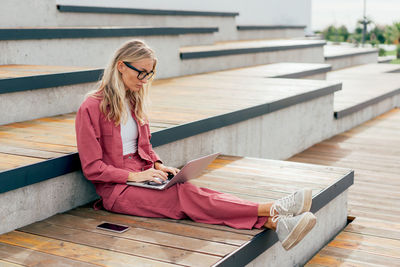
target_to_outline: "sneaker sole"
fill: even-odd
[[[312,190],[310,189],[304,189],[304,199],[303,206],[301,210],[298,214],[293,214],[295,215],[299,215],[305,212],[311,211],[310,210],[312,202]]]
[[[315,225],[316,223],[316,217],[311,213],[307,213],[301,219],[285,240],[282,243],[282,245],[286,251],[290,249],[296,245],[310,232]]]

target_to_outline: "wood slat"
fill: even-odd
[[[10,245],[4,243],[0,243],[0,258],[18,266],[57,266],[64,267],[71,266],[84,267],[88,267],[99,266],[85,262],[70,259],[65,257],[52,255],[53,254],[44,253],[39,251],[28,249],[22,247]],[[0,260],[0,267],[4,263]],[[3,266],[8,266],[7,264]]]
[[[23,266],[25,265],[22,265],[14,263],[8,262],[9,261],[0,260],[0,266],[9,267]]]
[[[25,248],[49,254],[63,257],[79,261],[91,263],[106,266],[133,266],[137,265],[150,266],[176,266],[176,265],[144,258],[92,247],[82,245],[64,241],[21,232],[17,231],[13,231],[2,235],[0,235],[0,242],[11,245]]]
[[[43,161],[41,160],[43,159],[14,155],[0,153],[0,171],[2,171],[26,165],[35,163]]]

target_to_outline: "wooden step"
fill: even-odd
[[[85,264],[102,264],[106,266],[114,265],[114,263],[133,263],[138,266],[149,264],[172,266],[222,266],[245,265],[263,253],[273,254],[278,262],[288,255],[277,241],[276,235],[272,231],[260,229],[248,230],[239,230],[220,225],[209,225],[186,220],[155,219],[115,214],[105,211],[96,211],[87,205],[32,224],[0,236],[0,246],[7,254],[0,252],[0,260],[9,260],[17,264],[31,263],[38,264],[43,262],[45,254],[49,254],[49,260],[55,264],[78,262]],[[195,185],[233,194],[247,200],[259,202],[272,201],[286,195],[296,189],[311,185],[313,192],[313,200],[312,211],[318,214],[326,213],[325,207],[344,192],[352,183],[352,173],[350,169],[335,168],[270,160],[227,156],[219,156],[207,169],[201,177],[193,181]],[[123,234],[101,231],[94,227],[104,221],[108,221],[128,225],[132,228]],[[298,246],[299,251],[295,253],[296,261],[305,254],[312,256],[313,252]],[[319,227],[328,227],[329,222],[319,215]],[[321,240],[321,234],[316,232],[306,237],[312,240]],[[284,182],[288,175],[295,178],[290,185]],[[269,180],[273,180],[275,186],[271,187]],[[304,173],[301,176],[297,175],[300,169]],[[266,169],[276,171],[272,173],[265,172]],[[229,182],[234,176],[236,183]],[[32,249],[34,256],[29,256]]]
[[[70,67],[60,66],[28,65],[0,65],[0,94],[2,107],[8,111],[0,119],[0,125],[60,114],[75,112],[78,108],[87,92],[95,88],[95,83],[99,80],[104,70],[100,68]]]
[[[180,49],[180,55],[182,60],[187,60],[191,59],[213,57],[244,54],[264,52],[286,50],[290,50],[302,48],[313,47],[320,47],[325,45],[325,41],[317,40],[258,40],[256,41],[248,41],[224,42],[213,45],[203,46],[198,46],[184,47]]]
[[[324,63],[323,52],[323,47],[326,41],[316,40],[303,40],[292,39],[288,40],[259,40],[247,41],[221,42],[214,45],[195,46],[181,47],[180,52],[182,73],[185,75],[190,74],[217,71],[234,68],[245,67],[281,62],[319,63]]]
[[[14,64],[12,65],[0,65],[0,94],[22,91],[55,87],[77,84],[92,82],[97,82],[103,73],[103,69],[99,69],[79,67],[55,66],[31,65],[20,65]]]
[[[366,64],[328,73],[327,80],[333,81],[338,80],[343,81],[343,91],[335,93],[334,112],[336,118],[341,118],[356,113],[376,104],[400,94],[400,74],[396,73],[396,70],[400,68],[399,66],[393,65],[386,66],[386,64]],[[400,101],[396,104],[400,106]],[[391,106],[390,109],[396,106]]]
[[[340,89],[340,84],[322,81],[279,79],[270,79],[255,77],[250,77],[244,80],[240,77],[221,76],[217,75],[210,80],[210,75],[199,75],[155,81],[150,92],[150,99],[152,99],[152,108],[150,113],[151,129],[153,133],[152,144],[156,147],[202,133],[224,127],[270,113],[332,93]],[[70,148],[75,146],[74,114],[66,114],[54,117],[46,118],[0,126],[0,134],[4,137],[2,141],[7,148],[3,148],[3,153],[10,153],[16,156],[21,157],[31,154],[31,149],[36,149],[37,144],[43,144],[39,150],[70,154]],[[26,165],[26,161],[12,158],[10,162],[5,158],[2,163],[2,171],[8,170],[7,166],[14,166],[20,161],[20,166]],[[247,94],[243,95],[239,93],[243,88],[247,88]],[[54,158],[48,152],[48,156],[41,154],[44,159]],[[68,150],[63,150],[61,146],[66,146]],[[32,147],[26,144],[32,141]],[[169,94],[163,94],[166,90]],[[212,94],[213,98],[208,97]]]

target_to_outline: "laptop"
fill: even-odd
[[[159,190],[163,190],[168,188],[178,183],[183,183],[193,179],[197,178],[202,172],[220,153],[216,153],[195,159],[190,161],[174,176],[165,181],[160,184],[152,181],[140,182],[127,182],[128,185],[142,187]]]

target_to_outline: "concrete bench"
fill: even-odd
[[[185,47],[180,48],[180,55],[182,62],[182,74],[190,74],[222,70],[226,69],[251,66],[271,63],[284,62],[323,63],[323,47],[326,41],[316,40],[260,40],[256,41],[225,42],[212,45]]]
[[[391,61],[396,59],[396,56],[394,55],[391,55],[387,56],[378,56],[378,63],[390,63]]]
[[[353,66],[371,63],[376,63],[378,56],[378,49],[374,48],[367,48],[353,47],[346,45],[327,45],[324,47],[324,51],[325,63],[332,64],[332,70],[336,70]]]
[[[320,248],[343,228],[347,219],[347,189],[353,184],[353,172],[348,169],[328,167],[279,161],[227,156],[220,156],[211,164],[200,178],[192,182],[196,185],[226,192],[256,202],[273,201],[299,188],[310,187],[313,191],[313,204],[311,209],[317,215],[317,224],[310,234],[296,247],[288,252],[284,251],[272,230],[238,230],[218,225],[208,225],[185,220],[154,219],[115,214],[104,211],[94,211],[91,207],[85,206],[59,214],[0,236],[0,260],[4,259],[19,264],[39,264],[44,261],[48,264],[59,265],[79,262],[88,264],[93,263],[106,265],[122,264],[169,266],[181,265],[194,266],[243,266],[247,264],[262,265],[269,264],[283,266],[291,266],[307,262]],[[100,231],[94,228],[103,221],[108,221],[128,225],[132,228],[123,234]],[[54,194],[66,190],[61,187],[56,187]],[[12,222],[8,217],[2,226]],[[71,197],[76,196],[76,192],[71,193]]]
[[[327,80],[332,81],[337,81],[339,80],[343,82],[343,91],[335,93],[334,102],[335,128],[334,133],[341,133],[396,107],[400,107],[400,75],[398,71],[400,67],[394,64],[378,64],[377,63],[353,67],[328,73]]]

